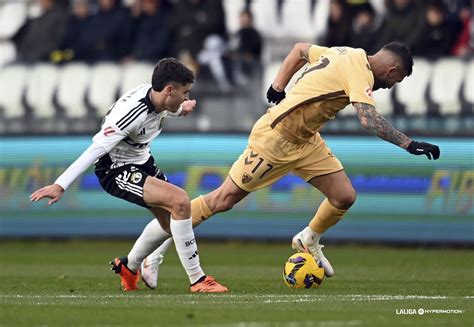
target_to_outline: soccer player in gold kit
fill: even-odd
[[[427,143],[414,141],[396,129],[376,111],[372,92],[380,88],[391,88],[412,73],[413,60],[407,45],[393,41],[369,57],[364,50],[347,47],[328,48],[304,43],[297,43],[283,62],[267,94],[268,100],[276,104],[256,122],[249,136],[247,147],[229,171],[229,175],[220,187],[206,195],[198,197],[191,202],[193,226],[198,225],[215,214],[229,210],[251,192],[270,185],[292,171],[323,193],[326,197],[307,227],[293,237],[292,245],[295,250],[310,252],[324,269],[326,276],[334,276],[334,270],[322,251],[318,240],[326,230],[338,223],[356,199],[356,193],[340,162],[326,145],[319,132],[325,122],[335,118],[337,113],[351,103],[355,108],[361,125],[377,136],[415,155],[425,155],[436,160],[441,155],[438,146]],[[284,90],[292,77],[306,63],[307,67],[287,95]],[[160,263],[167,246],[166,242],[149,257],[149,261]],[[155,264],[153,274],[157,273],[159,265]]]

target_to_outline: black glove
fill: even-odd
[[[285,98],[286,94],[284,90],[280,92],[276,91],[273,87],[271,84],[267,92],[267,99],[270,103],[274,103],[277,104],[283,100]]]
[[[427,159],[431,160],[433,156],[434,161],[440,157],[440,150],[438,146],[429,143],[412,141],[408,146],[407,149],[408,152],[415,155],[422,155],[424,154],[429,158]]]

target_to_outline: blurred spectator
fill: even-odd
[[[226,74],[223,61],[223,57],[227,50],[227,33],[225,23],[225,15],[221,0],[180,0],[175,6],[172,17],[170,20],[172,40],[172,54],[180,59],[197,73],[201,64],[208,65],[213,76],[217,80],[219,88],[223,91],[229,91],[231,87]]]
[[[154,62],[159,60],[161,58],[165,57],[169,40],[169,17],[170,13],[165,3],[161,0],[137,0],[141,2],[141,12],[137,19],[134,28],[132,43],[131,55],[130,59],[137,60],[141,60]]]
[[[259,69],[262,49],[263,40],[259,32],[255,28],[253,24],[253,17],[251,11],[248,9],[244,9],[241,13],[239,18],[240,24],[240,28],[236,34],[236,42],[234,54],[234,65],[235,69],[234,71],[236,82],[240,84],[246,84],[248,77],[252,76],[255,70]]]
[[[474,53],[474,39],[473,41],[474,33],[474,26],[472,16],[472,8],[469,1],[465,1],[459,9],[458,14],[459,20],[461,21],[462,25],[458,38],[456,39],[451,51],[452,54],[458,56],[472,56]]]
[[[432,0],[427,4],[425,14],[425,24],[422,30],[420,38],[413,50],[413,53],[418,56],[424,57],[435,60],[440,57],[449,55],[449,52],[452,46],[454,37],[456,31],[452,29],[450,24],[446,21],[447,12],[446,8],[442,0]]]
[[[376,18],[376,14],[373,8],[369,2],[359,8],[353,19],[349,45],[356,48],[363,48],[366,52],[370,54],[375,53],[378,49],[375,48],[375,44],[377,40],[377,30],[379,26]]]
[[[322,42],[325,46],[329,47],[336,46],[343,46],[349,44],[350,33],[351,25],[351,17],[348,4],[343,0],[331,0],[330,4],[328,22],[328,24],[326,32],[326,36]]]
[[[86,29],[83,31],[84,35],[80,36],[85,46],[89,48],[87,57],[89,62],[100,61],[117,61],[122,59],[128,53],[131,28],[131,19],[129,14],[126,9],[122,7],[119,0],[99,0],[99,9],[97,13],[91,17],[90,24],[86,24]]]
[[[48,60],[50,52],[58,48],[61,42],[66,27],[68,16],[67,11],[62,7],[57,4],[55,0],[39,0],[41,14],[37,17],[27,21],[13,38],[13,40],[16,44],[17,48],[17,57],[19,61],[29,63]]]
[[[60,49],[51,53],[51,60],[57,63],[65,61],[75,60],[91,62],[94,60],[92,51],[89,43],[90,35],[94,33],[91,22],[91,10],[89,0],[74,0],[72,4],[73,6],[71,15],[69,18],[64,37]]]
[[[387,7],[387,11],[385,19],[381,29],[376,48],[379,49],[385,44],[394,41],[401,41],[405,43],[412,49],[415,47],[420,37],[424,23],[423,7],[418,0],[386,0]]]

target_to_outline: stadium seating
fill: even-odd
[[[0,69],[0,106],[3,110],[3,114],[5,118],[19,118],[25,115],[25,110],[22,104],[22,98],[26,83],[27,77],[27,67],[20,65],[11,65],[1,68]]]
[[[0,39],[0,67],[12,62],[16,59],[16,49],[13,43],[14,42],[6,41],[1,41]]]
[[[122,72],[122,79],[120,87],[120,93],[122,94],[131,89],[141,84],[147,83],[151,83],[151,77],[153,70],[153,65],[145,63],[132,63],[124,66]]]
[[[310,1],[304,0],[296,0],[289,3],[285,2],[282,9],[282,19],[280,23],[282,27],[282,32],[281,36],[298,39],[302,41],[306,40],[312,43],[316,37],[315,30],[313,27],[314,15],[310,10]]]
[[[468,106],[468,113],[473,114],[474,98],[474,60],[470,60],[468,64],[468,69],[467,67],[463,91],[463,97],[466,102],[467,102]]]
[[[53,119],[56,114],[54,102],[54,97],[57,86],[59,70],[57,66],[50,64],[37,64],[30,68],[31,72],[28,76],[26,94],[26,102],[28,107],[32,108],[34,117],[44,119]]]
[[[227,28],[228,32],[232,34],[237,32],[240,26],[239,19],[240,13],[243,9],[245,5],[245,1],[241,0],[224,0],[223,3]]]
[[[120,67],[112,63],[102,63],[96,65],[91,68],[91,79],[88,94],[88,100],[90,104],[96,111],[97,117],[103,117],[107,112],[112,103],[116,100],[121,77],[121,72]]]
[[[271,0],[256,0],[251,2],[250,8],[253,13],[254,17],[254,24],[257,30],[261,32],[265,37],[272,37],[276,35],[281,35],[282,28],[278,21],[277,12],[277,1]]]
[[[430,97],[433,101],[433,102],[439,106],[439,113],[443,115],[451,115],[459,114],[461,108],[460,93],[466,67],[463,62],[454,58],[447,58],[439,60],[435,63],[434,62],[432,81],[430,87]]]
[[[379,113],[385,116],[392,116],[393,114],[393,109],[392,92],[393,88],[391,89],[380,89],[373,93],[374,99],[376,104],[376,108]]]
[[[27,6],[26,1],[0,1],[0,40],[6,40],[11,38],[20,28],[26,20],[27,16]]]
[[[59,74],[57,94],[57,100],[59,105],[65,112],[66,118],[87,118],[87,109],[85,101],[84,102],[86,92],[90,79],[90,69],[88,65],[79,63],[73,63],[64,67]]]
[[[26,128],[15,128],[16,132],[58,133],[62,132],[89,133],[95,131],[101,119],[119,95],[143,83],[149,83],[153,67],[150,63],[131,63],[124,65],[112,63],[102,63],[91,66],[75,63],[58,66],[43,63],[30,66],[14,64],[0,67],[0,105],[2,109],[0,134],[4,134],[9,128],[11,121],[20,121]],[[474,85],[474,66],[473,61],[466,62],[460,59],[445,59],[432,63],[416,57],[413,74],[391,90],[379,90],[374,93],[377,110],[384,115],[394,118],[392,122],[399,128],[417,132],[434,128],[442,135],[466,134],[473,121]],[[201,78],[197,82],[191,96],[198,99],[198,107],[194,114],[185,119],[173,119],[166,123],[167,128],[176,131],[213,131],[246,132],[251,128],[252,124],[267,108],[266,92],[276,75],[281,64],[281,60],[275,60],[266,65],[260,78],[254,77],[246,84],[235,88],[230,94],[221,94],[215,91],[215,85]],[[339,118],[329,124],[325,131],[336,132],[360,132],[360,127],[354,110],[350,104],[347,108],[338,113]],[[302,72],[297,72],[287,87],[288,91]],[[67,126],[70,119],[74,119],[74,130]],[[429,121],[436,121],[432,125]]]
[[[404,79],[404,81],[396,86],[396,98],[404,107],[406,115],[425,115],[428,107],[426,100],[426,92],[430,81],[432,68],[431,64],[426,60],[417,58],[414,62],[414,66],[412,75]]]

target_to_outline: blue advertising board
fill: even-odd
[[[401,149],[374,137],[334,136],[325,138],[326,142],[343,164],[358,194],[357,201],[340,223],[328,232],[326,238],[331,240],[474,243],[474,144],[471,139],[427,139],[440,146],[442,155],[438,161],[430,161],[424,156],[412,156]],[[0,142],[0,236],[16,237],[123,236],[136,236],[151,218],[151,214],[142,208],[111,196],[102,190],[91,168],[73,183],[59,203],[48,208],[46,201],[35,203],[29,202],[29,193],[51,182],[91,144],[89,137],[40,137],[36,138],[3,138]],[[196,235],[212,238],[242,238],[287,239],[306,225],[314,215],[317,207],[324,198],[322,194],[291,173],[269,187],[250,195],[230,211],[215,216],[196,230]],[[246,146],[246,135],[221,135],[183,134],[179,135],[160,136],[153,144],[152,151],[158,164],[173,183],[185,189],[192,198],[211,191],[223,181],[231,165]]]

